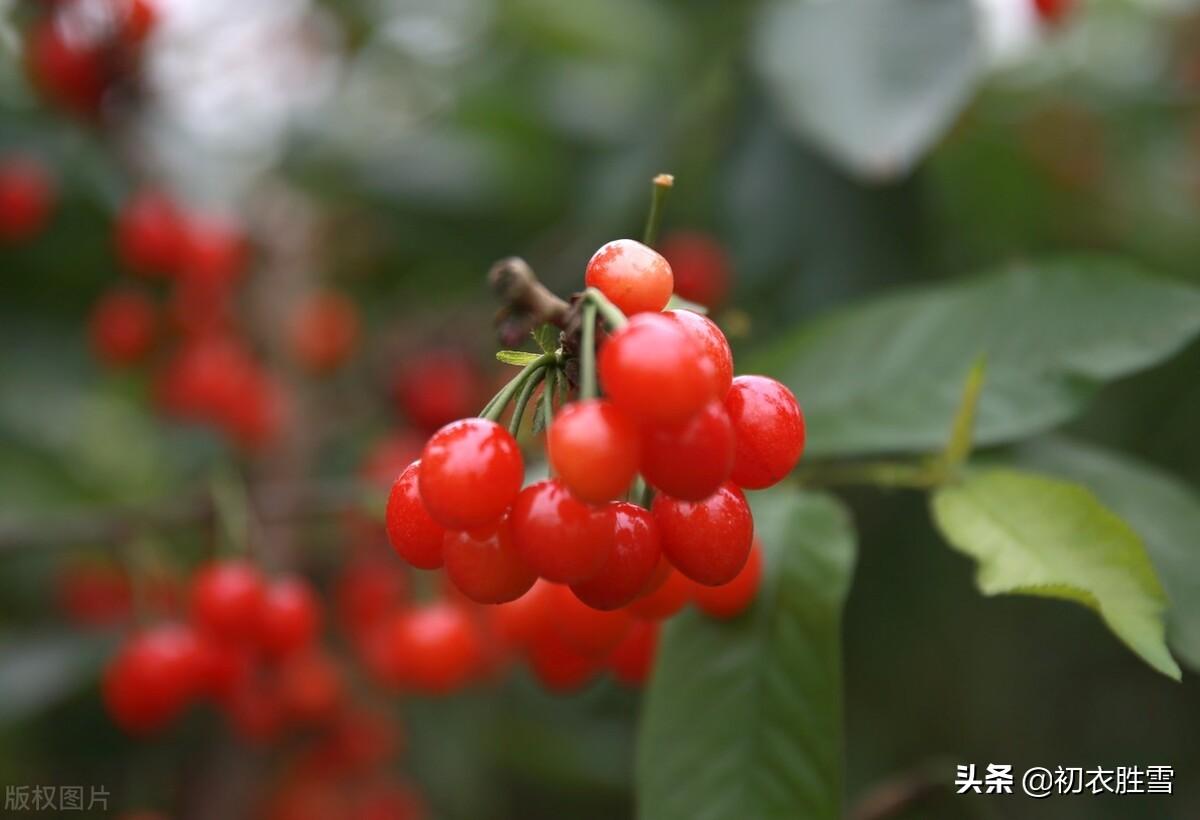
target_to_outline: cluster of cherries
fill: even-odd
[[[433,434],[420,456],[397,477],[388,496],[387,527],[393,548],[414,568],[442,569],[460,595],[478,604],[498,605],[497,631],[526,652],[533,670],[546,682],[578,683],[628,638],[653,647],[653,627],[644,623],[669,616],[692,600],[719,616],[737,615],[754,597],[761,569],[751,512],[743,490],[768,488],[787,475],[801,456],[805,436],[804,419],[793,395],[780,383],[758,375],[734,378],[731,348],[718,326],[699,312],[665,309],[673,291],[673,271],[664,257],[642,243],[620,239],[601,248],[587,265],[587,299],[602,300],[613,331],[598,344],[598,375],[604,398],[581,398],[560,408],[545,437],[553,476],[523,488],[525,470],[520,448],[511,432],[488,418],[457,419]],[[639,474],[655,495],[648,507],[625,499]]]

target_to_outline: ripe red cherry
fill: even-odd
[[[240,278],[245,269],[248,255],[247,240],[239,224],[230,217],[213,214],[189,214],[182,222],[182,238],[179,276],[186,279],[211,285],[230,285]]]
[[[671,566],[664,556],[642,595],[628,605],[627,610],[635,617],[648,620],[663,620],[676,614],[692,601],[697,585]]]
[[[611,522],[606,510],[584,504],[572,495],[560,480],[547,480],[533,484],[521,491],[513,505],[510,517],[514,542],[525,564],[540,577],[559,583],[570,583],[593,577],[608,558],[612,543]]]
[[[318,627],[318,607],[315,594],[308,582],[301,578],[293,576],[272,581],[266,588],[260,610],[258,625],[258,645],[268,654],[278,656],[289,654],[308,646],[313,642]]]
[[[220,408],[216,421],[238,447],[247,452],[259,451],[271,446],[279,440],[287,421],[289,412],[289,398],[280,382],[259,364],[254,364],[239,373],[231,399]]]
[[[28,32],[26,44],[27,69],[33,83],[46,99],[76,115],[89,118],[97,115],[108,83],[108,72],[102,51],[92,44],[74,42],[67,36],[56,15],[50,14],[34,24]]]
[[[581,601],[567,586],[556,586],[551,626],[568,645],[578,652],[590,658],[601,658],[619,643],[632,626],[633,618],[628,612],[618,609],[604,611],[595,609]]]
[[[433,431],[455,420],[473,415],[485,400],[486,387],[484,378],[471,358],[457,350],[443,349],[424,352],[402,363],[397,372],[393,388],[400,410],[412,425],[424,431]]]
[[[172,285],[166,309],[168,320],[171,326],[186,337],[217,336],[230,333],[234,325],[234,292],[230,286],[189,280],[176,279]]]
[[[661,532],[663,552],[674,567],[693,581],[711,586],[728,583],[741,571],[747,560],[753,539],[753,522],[751,512],[740,489],[731,483],[726,483],[713,495],[700,502],[680,501],[661,494],[656,497],[652,509]]]
[[[419,460],[409,465],[395,480],[389,494],[386,511],[386,525],[390,542],[395,551],[411,565],[421,569],[437,569],[443,565],[443,547],[446,530],[431,517],[422,501],[418,487],[421,464]]]
[[[247,642],[254,637],[253,632],[259,618],[264,597],[264,583],[259,570],[247,561],[234,559],[210,563],[198,571],[192,581],[191,596],[191,615],[194,625],[203,632],[217,639],[235,643]]]
[[[533,585],[537,575],[523,561],[515,546],[508,516],[493,525],[481,530],[446,532],[443,550],[446,573],[457,589],[471,601],[484,604],[499,604],[515,600],[525,594]]]
[[[294,720],[311,723],[324,722],[336,716],[345,694],[345,687],[342,671],[333,658],[319,649],[314,648],[307,651],[293,653],[282,662],[277,671],[278,679],[279,699],[286,715]]]
[[[478,627],[470,615],[460,607],[449,603],[438,603],[399,614],[388,628],[396,678],[403,684],[426,694],[445,694],[464,687],[473,679],[484,658],[484,649]]]
[[[31,157],[23,156],[7,156],[0,160],[0,242],[25,240],[38,233],[43,227],[51,210],[54,197],[54,184],[49,172],[41,162]]]
[[[504,649],[515,650],[527,648],[541,630],[548,628],[552,616],[555,584],[539,579],[522,597],[508,603],[486,608],[485,612],[491,634]]]
[[[119,256],[125,267],[134,274],[150,277],[173,275],[179,270],[184,254],[185,237],[181,215],[170,198],[156,191],[146,190],[125,203],[117,218],[116,237]]]
[[[728,295],[732,277],[730,264],[723,247],[709,236],[701,233],[681,232],[666,237],[661,244],[661,252],[671,266],[674,276],[674,291],[680,297],[715,310],[724,304]]]
[[[74,562],[60,568],[55,579],[55,597],[60,611],[73,623],[80,626],[102,626],[114,624],[123,620],[130,614],[132,601],[131,583],[125,572],[111,564]]]
[[[761,582],[763,562],[761,545],[756,537],[744,568],[731,581],[720,586],[709,586],[697,585],[695,592],[695,602],[703,611],[715,618],[726,619],[735,617],[743,612],[755,599]]]
[[[798,462],[805,445],[805,421],[795,397],[787,387],[772,379],[761,376],[738,376],[725,399],[725,406],[733,423],[737,441],[732,480],[742,488],[761,489],[772,486],[786,476]]]
[[[109,365],[120,366],[134,363],[145,357],[154,345],[157,325],[156,311],[153,302],[141,293],[131,290],[114,290],[102,297],[94,306],[89,325],[89,331],[93,350],[99,359]]]
[[[372,443],[364,456],[358,474],[366,481],[386,491],[393,485],[399,475],[405,471],[412,462],[418,459],[424,445],[424,438],[408,431],[400,431],[389,434]]]
[[[552,628],[541,630],[530,645],[528,658],[531,670],[544,688],[551,692],[562,693],[576,690],[588,683],[597,672],[598,664],[596,660],[583,654],[566,643],[556,630]]]
[[[108,712],[117,725],[128,732],[143,733],[160,729],[173,719],[197,693],[200,682],[199,645],[192,630],[177,624],[164,624],[133,636],[124,643],[106,669],[103,680],[103,697]]]
[[[353,351],[360,332],[358,312],[353,302],[340,294],[326,292],[311,295],[299,304],[291,318],[290,331],[290,341],[293,355],[300,364],[311,371],[319,373],[330,371],[343,363]]]
[[[734,371],[732,351],[724,334],[716,324],[705,316],[689,310],[666,310],[663,315],[675,320],[684,328],[697,344],[705,356],[711,360],[716,372],[715,397],[723,398],[731,386]]]
[[[1075,0],[1032,0],[1035,13],[1041,21],[1049,25],[1058,25],[1064,22],[1073,10],[1075,6]]]
[[[601,383],[614,404],[632,418],[643,423],[669,425],[682,423],[713,398],[719,398],[716,369],[691,336],[677,321],[661,314],[646,313],[634,316],[628,324],[610,336],[600,350],[598,368]]]
[[[629,632],[613,650],[608,659],[608,663],[617,681],[630,686],[642,686],[648,678],[652,670],[656,654],[660,629],[658,621],[636,621]]]
[[[641,469],[644,477],[653,487],[675,498],[693,501],[703,500],[717,490],[729,477],[733,467],[736,442],[732,423],[723,405],[715,399],[682,424],[674,427],[643,427]]]
[[[614,610],[626,605],[642,594],[661,561],[661,546],[657,525],[652,515],[643,508],[629,502],[618,502],[610,505],[608,512],[611,546],[608,557],[592,577],[571,586],[573,592],[585,605],[598,610]]]
[[[158,10],[150,0],[128,0],[125,6],[121,29],[121,34],[127,44],[139,45],[146,39],[158,23]]]
[[[467,418],[448,424],[432,436],[424,448],[419,473],[419,489],[422,501],[433,519],[448,529],[467,530],[492,523],[505,513],[520,491],[524,473],[523,461],[516,441],[507,430],[493,422],[482,418]]]
[[[336,582],[334,598],[339,620],[345,629],[355,636],[362,634],[379,625],[393,612],[408,601],[408,588],[406,576],[393,560],[383,560],[386,556],[356,558],[347,566]]]
[[[606,244],[596,251],[587,266],[585,279],[587,286],[597,288],[626,315],[661,311],[669,301],[673,288],[672,268],[660,254],[643,244],[631,239],[619,239]]]
[[[588,503],[600,503],[614,499],[627,490],[638,469],[638,435],[634,423],[610,402],[600,399],[591,399],[572,403],[563,409],[551,424],[547,439],[548,457],[552,467],[575,496]]]

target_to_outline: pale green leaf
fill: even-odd
[[[523,367],[535,361],[540,358],[541,354],[529,352],[512,350],[501,350],[496,353],[496,357],[501,363]]]
[[[561,331],[558,327],[548,323],[544,323],[531,332],[533,339],[543,353],[553,353],[557,350],[560,341]]]

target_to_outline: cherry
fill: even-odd
[[[176,279],[173,283],[166,310],[171,327],[187,337],[218,336],[229,333],[233,326],[234,305],[232,288],[226,284],[204,282],[193,280]]]
[[[483,660],[484,649],[477,625],[463,608],[449,603],[438,603],[399,614],[388,628],[393,657],[393,666],[398,680],[418,691],[430,694],[445,694],[464,687],[473,679]]]
[[[446,529],[432,518],[424,505],[418,488],[421,463],[419,459],[406,467],[395,480],[389,494],[386,511],[386,523],[388,536],[394,550],[411,565],[421,569],[437,569],[443,565],[443,551]]]
[[[597,572],[608,557],[611,547],[611,523],[604,509],[589,506],[576,499],[559,480],[545,480],[526,487],[515,499],[510,517],[514,543],[525,564],[540,577],[559,583],[569,583],[589,578]]]
[[[75,42],[67,37],[55,15],[48,15],[34,24],[28,31],[26,45],[27,70],[34,85],[46,99],[74,114],[87,118],[98,115],[108,83],[108,71],[102,51],[93,45]]]
[[[508,509],[520,491],[524,472],[523,462],[517,442],[508,431],[491,421],[480,418],[467,418],[448,424],[433,435],[424,447],[419,474],[419,488],[421,499],[432,518],[447,529],[460,530],[475,528],[494,522]]]
[[[200,680],[198,641],[192,631],[178,624],[162,624],[126,639],[106,669],[102,684],[104,702],[111,717],[118,726],[129,732],[142,733],[161,729],[177,715],[197,692]]]
[[[601,383],[614,404],[635,420],[643,423],[666,425],[679,424],[698,411],[711,399],[718,398],[718,375],[712,361],[678,321],[662,314],[644,313],[632,317],[629,323],[611,335],[600,349],[598,368]]]
[[[1037,17],[1044,23],[1054,26],[1062,24],[1074,9],[1076,0],[1032,0],[1032,4]]]
[[[133,45],[139,45],[144,42],[156,26],[158,21],[158,10],[150,0],[127,0],[124,6],[121,34],[126,42]]]
[[[674,567],[693,581],[710,586],[725,584],[732,580],[746,563],[751,547],[753,535],[753,522],[751,512],[740,489],[731,483],[726,483],[713,495],[699,502],[680,501],[661,494],[656,497],[652,509],[661,531],[663,552]]]
[[[313,372],[322,373],[336,368],[348,358],[357,343],[360,330],[358,312],[353,302],[341,295],[330,292],[312,294],[297,306],[291,318],[290,328],[290,339],[292,354],[301,365]]]
[[[547,628],[552,617],[555,585],[539,578],[524,595],[513,601],[485,609],[492,636],[507,650],[523,649],[528,647],[542,629]]]
[[[671,566],[664,556],[642,595],[628,605],[627,610],[635,617],[648,620],[662,620],[670,617],[682,610],[693,599],[697,585]]]
[[[789,389],[777,381],[763,376],[738,376],[725,399],[725,405],[733,424],[737,441],[732,480],[740,486],[749,489],[761,489],[772,486],[786,476],[798,462],[805,445],[805,421],[798,403]]]
[[[236,645],[201,634],[197,636],[199,647],[199,689],[201,694],[219,702],[227,702],[249,677],[256,673],[256,657],[254,648],[248,645]]]
[[[679,499],[694,501],[702,500],[717,490],[729,477],[733,467],[736,442],[732,423],[723,405],[718,401],[712,401],[687,421],[675,427],[647,427],[643,429],[641,469],[646,481],[662,492]]]
[[[102,297],[94,306],[89,325],[89,331],[94,352],[101,361],[116,366],[132,364],[144,358],[154,345],[157,325],[156,310],[152,301],[140,292],[132,290],[114,290]]]
[[[697,232],[679,232],[668,236],[661,242],[661,252],[669,263],[674,274],[674,290],[679,297],[715,310],[724,305],[728,295],[732,277],[730,264],[723,247],[708,235]]]
[[[611,533],[611,547],[607,558],[596,573],[590,578],[571,586],[573,593],[586,605],[597,610],[614,610],[626,605],[642,594],[661,561],[661,547],[657,524],[651,514],[643,508],[629,502],[618,502],[610,505],[607,516]]]
[[[246,560],[234,559],[210,563],[198,571],[193,579],[191,589],[191,618],[197,628],[217,639],[235,643],[245,642],[253,636],[253,630],[258,622],[264,598],[264,584],[260,571]]]
[[[473,415],[485,399],[485,380],[471,358],[454,349],[440,349],[425,352],[403,362],[396,373],[393,390],[402,413],[416,427],[424,431],[433,431],[455,420]]]
[[[761,582],[763,561],[761,545],[756,537],[747,561],[741,571],[729,582],[720,586],[707,586],[697,585],[695,592],[695,600],[700,609],[715,618],[726,619],[735,617],[743,612],[755,599]]]
[[[531,669],[541,685],[549,691],[563,693],[579,689],[591,680],[598,668],[596,660],[581,653],[566,643],[555,629],[545,629],[538,633],[530,645],[528,658]]]
[[[718,399],[724,397],[731,385],[734,371],[732,351],[724,334],[712,320],[696,312],[687,310],[666,310],[663,315],[675,320],[682,326],[698,345],[705,356],[710,359],[716,371],[715,395]]]
[[[365,455],[359,469],[360,476],[366,481],[386,491],[393,485],[399,475],[413,462],[419,458],[424,445],[424,438],[410,432],[400,431],[386,435],[372,444]]]
[[[629,613],[620,609],[598,610],[581,601],[567,586],[555,586],[552,626],[571,648],[590,658],[599,658],[605,655],[622,639],[632,626],[633,620]]]
[[[334,593],[334,599],[339,619],[345,629],[355,635],[363,634],[370,628],[378,625],[390,614],[406,602],[408,598],[408,586],[406,578],[394,561],[370,557],[357,557],[347,566],[336,582]]]
[[[17,155],[0,158],[0,242],[25,240],[40,232],[44,226],[53,205],[54,193],[54,183],[48,170],[39,160],[29,156]]]
[[[129,579],[125,573],[115,566],[101,563],[74,563],[63,567],[55,578],[55,595],[58,606],[70,621],[81,626],[103,626],[118,623],[130,615],[132,601],[132,591]]]
[[[471,601],[484,604],[499,604],[515,600],[525,594],[533,585],[537,575],[524,562],[514,543],[509,518],[505,517],[495,524],[482,530],[446,532],[443,550],[447,575],[457,589]]]
[[[270,373],[257,363],[238,372],[232,396],[219,410],[217,421],[237,446],[250,452],[262,450],[271,446],[279,439],[287,420],[289,411],[288,398],[281,383]]]
[[[284,705],[279,696],[275,680],[263,674],[261,670],[255,670],[256,674],[251,674],[239,681],[227,698],[222,703],[231,728],[246,744],[265,745],[277,739],[285,725],[286,717]]]
[[[182,218],[172,199],[157,191],[144,190],[125,203],[117,218],[116,237],[118,253],[123,264],[132,273],[149,277],[174,275],[178,270],[183,260],[185,238]]]
[[[211,285],[229,285],[239,279],[245,270],[248,253],[247,240],[240,227],[233,219],[226,216],[213,214],[189,214],[182,222],[182,242],[179,274],[182,278]]]
[[[555,418],[550,427],[547,438],[548,458],[553,469],[576,497],[590,503],[603,503],[624,494],[638,469],[638,439],[636,426],[610,402],[602,399],[589,399],[568,404]]]
[[[618,239],[605,244],[593,256],[587,266],[585,278],[587,286],[597,288],[626,315],[661,311],[669,301],[673,288],[672,268],[660,254],[643,244],[631,239]]]
[[[608,659],[608,664],[617,680],[622,683],[631,686],[642,686],[651,673],[656,655],[661,624],[654,621],[637,621],[618,645],[614,647]]]
[[[317,649],[290,654],[278,669],[279,698],[286,715],[294,720],[311,723],[328,721],[336,715],[345,695],[345,684],[342,671],[332,657]]]
[[[308,582],[296,575],[272,581],[266,588],[260,609],[257,630],[258,645],[270,655],[279,656],[290,654],[308,646],[313,642],[318,626],[318,608],[316,596]]]

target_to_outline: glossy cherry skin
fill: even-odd
[[[595,575],[607,559],[612,549],[612,535],[611,522],[606,508],[591,506],[580,501],[558,480],[544,480],[523,489],[514,503],[510,517],[515,545],[525,564],[539,576],[553,582],[568,583],[585,580]]]
[[[745,565],[752,545],[753,523],[751,512],[740,488],[727,482],[713,495],[699,502],[680,501],[661,494],[655,498],[652,510],[661,532],[663,552],[672,565],[691,580],[710,586],[725,584],[732,580]]]
[[[690,335],[705,356],[710,360],[716,372],[715,383],[715,396],[722,399],[730,388],[733,379],[734,369],[732,351],[724,334],[716,324],[706,316],[687,310],[669,310],[662,314],[674,320]]]
[[[657,525],[652,515],[643,508],[629,502],[617,502],[609,505],[608,520],[611,533],[611,548],[608,556],[594,576],[570,586],[573,592],[585,605],[598,610],[614,610],[624,606],[642,594],[655,572],[661,559],[661,544]]]
[[[425,694],[446,694],[462,688],[473,680],[484,658],[484,649],[479,629],[470,615],[461,606],[442,602],[398,614],[388,628],[393,668],[398,679],[403,684]]]
[[[118,253],[125,267],[135,274],[151,277],[174,275],[178,272],[184,258],[186,241],[182,216],[173,201],[165,195],[152,190],[145,190],[126,202],[118,215],[116,229]]]
[[[698,607],[710,616],[721,619],[727,619],[735,617],[747,609],[756,597],[761,583],[763,564],[761,543],[756,538],[744,567],[730,582],[719,586],[709,586],[697,585],[694,594],[695,601]]]
[[[674,277],[674,291],[679,297],[715,310],[723,306],[727,299],[732,281],[731,265],[723,247],[709,236],[696,232],[679,232],[665,237],[661,244],[661,253],[671,266]]]
[[[296,652],[312,644],[317,631],[319,620],[317,597],[309,583],[301,577],[289,576],[272,581],[265,589],[258,622],[258,645],[266,653],[273,656],[282,656]]]
[[[552,625],[562,639],[575,650],[588,657],[599,659],[608,653],[628,632],[633,622],[632,616],[622,609],[598,610],[582,602],[569,587],[556,586]]]
[[[419,488],[420,460],[409,465],[396,479],[390,490],[386,510],[386,527],[390,543],[397,553],[414,567],[430,570],[440,568],[444,560],[443,551],[446,529],[432,518],[421,499]]]
[[[118,726],[129,732],[144,733],[161,729],[177,715],[199,691],[201,679],[199,645],[195,635],[190,629],[176,624],[163,624],[131,637],[121,647],[106,669],[102,684],[102,692],[107,711]]]
[[[360,322],[357,308],[349,299],[337,293],[325,292],[313,294],[297,305],[290,321],[290,343],[293,356],[302,366],[315,373],[323,373],[335,369],[348,358],[356,346],[360,333]]]
[[[131,290],[115,290],[102,297],[93,309],[89,324],[89,334],[94,352],[102,362],[115,366],[129,365],[142,360],[153,347],[157,329],[157,318],[155,306],[151,300],[139,292]]]
[[[738,376],[725,399],[725,406],[733,423],[737,444],[731,480],[745,489],[763,489],[778,483],[794,468],[804,449],[806,433],[804,417],[794,396],[788,388],[777,381],[763,376]]]
[[[627,606],[629,613],[638,618],[648,620],[661,620],[671,617],[683,609],[693,599],[697,585],[671,566],[664,556],[642,594]]]
[[[679,322],[661,314],[646,313],[633,316],[629,323],[611,335],[600,349],[598,369],[601,384],[613,403],[635,421],[646,424],[673,425],[682,423],[718,395],[718,375],[712,361]]]
[[[44,227],[53,205],[55,186],[50,173],[40,161],[27,156],[10,156],[0,159],[0,242],[24,240],[36,234]]]
[[[644,684],[652,671],[657,649],[660,630],[660,624],[655,621],[638,620],[618,645],[614,647],[608,659],[608,665],[612,671],[615,679],[628,686],[640,686]]]
[[[641,471],[646,480],[659,491],[682,500],[699,501],[714,493],[729,477],[733,468],[736,442],[732,423],[722,403],[714,400],[680,425],[672,427],[645,427],[642,432]]]
[[[639,449],[637,428],[630,419],[610,402],[602,399],[580,400],[567,405],[552,422],[547,437],[548,458],[554,471],[578,499],[595,504],[611,500],[626,492],[638,469]]]
[[[524,562],[514,543],[509,518],[505,517],[490,527],[469,531],[452,531],[446,533],[443,550],[446,573],[457,589],[471,601],[483,604],[499,604],[517,600],[531,588],[537,576]]]
[[[648,246],[631,239],[620,239],[609,242],[596,251],[587,266],[585,277],[587,286],[597,288],[615,305],[628,316],[639,313],[661,311],[669,301],[673,288],[672,268],[663,257]]]
[[[191,590],[191,615],[193,624],[201,631],[218,639],[234,643],[244,643],[253,639],[264,598],[264,582],[258,569],[245,560],[227,560],[211,563],[199,570],[193,578]]]
[[[449,423],[432,436],[424,448],[419,475],[419,489],[422,501],[433,519],[449,530],[466,530],[490,524],[506,512],[520,491],[524,475],[523,461],[516,441],[507,430],[493,422],[480,418],[469,418]]]

